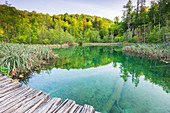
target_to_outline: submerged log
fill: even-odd
[[[122,79],[120,78],[117,82],[115,86],[114,92],[113,93],[110,97],[108,101],[103,108],[102,113],[109,113],[111,110],[113,106],[117,101],[118,104],[121,94],[124,83]],[[120,108],[117,109],[122,110]]]

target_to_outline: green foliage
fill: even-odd
[[[169,62],[170,58],[170,43],[166,43],[162,44],[138,44],[130,46],[127,46],[122,49],[123,51],[129,53],[133,53],[137,54],[141,56],[147,56],[145,57],[155,58],[157,59],[168,60]]]
[[[3,67],[7,67],[8,71],[7,72],[8,75],[13,75],[11,76],[17,75],[21,73],[24,73],[32,70],[33,69],[37,68],[41,66],[43,60],[53,59],[52,58],[54,57],[52,51],[49,49],[42,46],[35,45],[35,46],[24,45],[14,44],[0,43],[0,65]]]
[[[71,44],[75,43],[75,40],[73,36],[66,31],[65,33],[62,29],[56,30],[51,29],[49,30],[40,31],[38,34],[38,39],[41,40],[42,40],[42,44],[57,44],[55,43],[60,44],[65,44],[63,43]]]
[[[88,30],[86,36],[87,42],[100,42],[100,36],[98,31],[94,31]]]
[[[7,71],[8,73],[8,68],[4,67],[0,67],[0,74],[4,75],[9,77]]]
[[[100,42],[103,38],[108,30],[114,23],[114,22],[108,19],[98,17],[94,16],[84,15],[85,14],[80,15],[76,14],[76,15],[71,14],[71,15],[67,14],[67,13],[63,15],[55,15],[51,16],[47,14],[37,13],[35,11],[31,12],[18,10],[17,9],[13,7],[9,7],[5,5],[0,5],[0,14],[2,18],[0,20],[0,41],[2,41],[14,43],[35,44],[60,44],[69,43],[71,44],[77,42],[77,43],[86,42]],[[102,34],[97,33],[102,30]],[[96,34],[96,36],[93,35]],[[90,35],[90,37],[87,36]]]
[[[115,23],[109,19],[97,17],[98,16],[93,16],[82,14],[81,15],[75,14],[63,14],[50,16],[49,14],[36,13],[35,11],[31,12],[18,10],[14,7],[10,7],[5,5],[0,5],[0,41],[12,43],[37,44],[65,44],[93,42],[119,42],[117,41],[126,42],[136,42],[153,43],[157,43],[168,42],[170,39],[170,30],[169,22],[170,24],[169,17],[170,14],[169,9],[169,1],[165,0],[151,1],[151,7],[144,6],[146,1],[147,0],[143,0],[138,4],[135,10],[133,6],[132,0],[128,0],[128,1],[124,6],[122,22],[119,22],[119,17],[115,17]]]
[[[123,32],[125,32],[127,33],[126,37],[125,35],[123,35],[123,39],[126,39],[126,41],[131,42],[137,42],[158,43],[167,42],[170,40],[169,37],[170,32],[169,29],[169,24],[168,19],[169,21],[169,16],[170,12],[169,7],[170,2],[167,0],[158,0],[157,2],[153,1],[151,1],[151,7],[145,6],[145,0],[141,1],[140,2],[137,6],[139,8],[134,9],[131,6],[131,0],[129,0],[127,4],[123,7],[125,8],[123,17],[123,21],[121,27],[122,29],[123,27]],[[128,37],[131,35],[128,35],[131,31],[132,37]]]

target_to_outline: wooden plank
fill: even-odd
[[[20,94],[14,96],[1,102],[0,105],[1,103],[0,108],[11,103],[17,99],[23,97],[21,96],[26,96],[22,94],[26,94],[30,92],[31,91],[33,90],[29,88],[25,88],[27,89],[21,91]]]
[[[26,99],[20,102],[19,102],[6,111],[6,112],[10,113],[14,111],[25,104],[26,103],[39,95],[43,93],[41,92],[43,91],[35,90],[31,93],[29,94],[31,95],[26,96]]]
[[[68,113],[72,107],[76,104],[75,101],[70,100],[73,102],[68,106],[67,107],[63,112],[65,113]]]
[[[38,103],[34,104],[34,106],[26,112],[24,113],[32,113],[42,104],[49,98],[49,94],[46,94],[44,98],[39,101]],[[41,113],[41,112],[40,111],[40,113]]]
[[[83,107],[84,106],[78,106],[76,110],[75,109],[75,113],[80,113]]]
[[[47,113],[51,113],[56,109],[62,104],[62,102],[61,98],[57,98],[57,99],[53,105],[49,110],[48,112],[47,110]]]
[[[12,83],[1,87],[0,86],[0,91],[4,89],[8,88],[17,84],[21,84],[18,82],[10,82]]]
[[[12,81],[12,79],[11,78],[7,78],[2,80],[1,79],[0,84],[7,81]]]
[[[47,113],[52,107],[56,102],[58,99],[59,98],[51,98],[45,103],[43,104],[45,105],[40,106],[35,112],[35,113],[39,112],[37,113]]]
[[[4,87],[8,87],[14,84],[21,84],[18,82],[10,82],[12,83],[4,86]],[[3,88],[3,87],[0,87],[0,89]]]
[[[12,99],[10,98],[16,98],[16,96],[20,94],[25,92],[26,91],[30,89],[27,85],[26,87],[23,87],[25,88],[18,91],[5,96],[1,98],[0,99],[0,105],[1,103],[0,107],[3,103],[9,102],[8,101]]]
[[[1,78],[0,76],[0,81],[5,80],[3,79],[7,79],[7,77],[6,76],[2,76]]]
[[[19,87],[21,86],[19,82],[12,82],[10,78],[8,78],[5,76],[0,75],[0,112],[7,113],[12,113],[10,112],[17,113],[53,113],[51,112],[58,113],[101,113],[99,112],[95,112],[93,106],[87,105],[85,103],[84,107],[77,104],[75,104],[75,101],[66,99],[62,104],[62,102],[60,98],[52,98],[48,99],[49,95],[45,93],[43,95],[41,91],[31,89],[27,86]]]
[[[85,103],[84,107],[85,105],[87,109],[86,112],[87,113],[94,113],[95,112],[93,106],[87,105]]]
[[[31,100],[23,105],[15,111],[14,112],[14,113],[18,113],[25,112],[27,111],[37,103],[42,100],[42,99],[46,97],[47,94],[42,94],[37,97]]]
[[[2,83],[1,82],[0,87],[2,87],[11,83],[13,82],[11,81],[6,81]]]
[[[30,94],[30,93],[34,91],[31,89],[29,89],[29,90],[22,94],[23,95],[18,95],[17,97],[12,99],[7,103],[2,106],[1,105],[0,112],[0,113],[6,111],[7,110],[18,103],[27,98],[25,97]]]
[[[44,106],[42,110],[39,112],[43,113],[47,113],[52,107],[56,102],[58,99],[57,98],[53,98],[49,101],[48,102],[46,105],[47,106]]]
[[[40,106],[33,112],[36,113],[41,113],[39,112],[43,111],[44,108],[48,103],[49,102],[54,98],[50,97],[49,99]]]
[[[84,106],[80,113],[86,113],[87,109],[87,106]]]
[[[16,92],[25,88],[27,86],[22,86],[24,87],[20,87],[15,89],[2,94],[0,94],[0,98],[4,97],[4,96],[12,94]]]
[[[74,113],[78,107],[80,105],[76,104],[71,108],[72,109],[68,112],[70,113]]]
[[[0,91],[0,94],[4,93],[17,88],[21,86],[20,84],[15,84],[15,85],[8,88],[4,89]]]
[[[62,107],[65,105],[63,104],[65,104],[70,100],[66,99],[63,103],[58,106],[53,112],[55,113],[56,112]]]
[[[75,104],[75,102],[71,100],[69,100],[64,104],[63,105],[59,110],[58,110],[54,112],[61,113],[68,113],[68,112]]]

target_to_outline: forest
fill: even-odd
[[[170,39],[170,5],[169,0],[165,0],[151,1],[151,6],[149,7],[145,5],[146,0],[137,0],[136,6],[133,6],[132,1],[130,0],[122,7],[124,8],[122,17],[115,17],[114,21],[96,16],[92,16],[84,14],[78,15],[80,14],[68,14],[68,13],[57,15],[53,15],[38,13],[35,11],[30,12],[25,10],[23,11],[7,5],[0,5],[0,41],[3,42],[13,43],[34,44],[62,44],[85,43],[97,43],[120,42],[124,43],[129,42],[137,43],[135,42],[142,43],[159,43],[168,42]]]

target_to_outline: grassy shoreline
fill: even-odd
[[[139,56],[143,56],[145,57],[157,59],[166,63],[170,63],[170,43],[166,43],[162,44],[136,44],[129,46],[124,46],[122,49],[123,52],[126,53],[133,54],[137,54]]]
[[[41,63],[42,65],[44,62],[54,58],[54,55],[51,49],[47,48],[42,45],[30,45],[18,44],[0,43],[0,66],[3,67],[7,68],[7,75],[11,75],[11,77],[18,76],[19,74],[23,74],[32,71],[41,67]]]
[[[24,74],[30,72],[31,72],[37,69],[40,69],[42,64],[44,64],[51,59],[55,58],[56,55],[53,53],[52,48],[57,48],[75,46],[79,46],[79,44],[75,44],[71,45],[67,44],[61,45],[34,45],[20,44],[4,43],[0,43],[0,67],[4,67],[8,69],[7,74],[13,77],[19,76],[20,74]],[[122,51],[123,52],[129,54],[134,54],[138,56],[139,57],[143,56],[148,57],[153,59],[157,59],[166,63],[170,63],[170,43],[160,44],[142,44],[124,43],[84,43],[83,46],[123,46]]]
[[[129,46],[133,45],[133,43],[82,43],[82,46]],[[69,47],[74,46],[78,46],[81,44],[76,43],[74,44],[63,44],[59,45],[59,44],[48,45],[44,45],[45,47],[50,48],[58,48]]]

